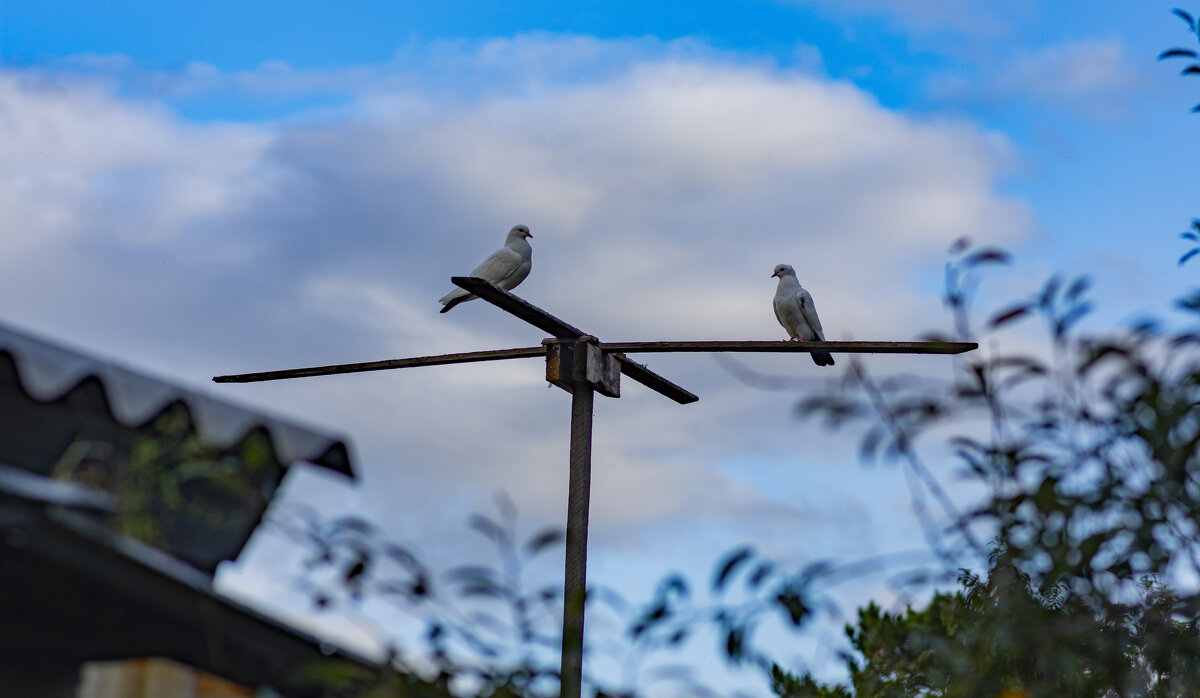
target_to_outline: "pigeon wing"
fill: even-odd
[[[824,341],[823,329],[819,320],[811,294],[806,290],[802,288],[797,296],[800,308],[799,309],[804,321],[814,335],[811,341]]]
[[[475,268],[469,276],[479,278],[494,283],[499,284],[519,270],[525,260],[519,253],[505,246],[493,253]],[[452,291],[441,298],[438,302],[445,304],[455,301],[461,302],[475,298],[472,294],[460,288]],[[458,303],[445,307],[442,312],[446,311]]]
[[[471,272],[471,276],[483,279],[490,282],[498,284],[515,274],[525,260],[519,253],[505,246],[493,253]]]

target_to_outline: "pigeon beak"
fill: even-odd
[[[526,232],[525,235],[527,238],[531,238],[533,237],[531,233],[530,232]]]
[[[778,275],[777,273],[773,272],[770,276],[773,278],[777,277]]]

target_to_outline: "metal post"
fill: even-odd
[[[576,380],[572,398],[572,410],[569,485],[565,563],[563,626],[561,664],[561,698],[580,698],[582,694],[582,676],[586,578],[586,561],[590,492],[590,470],[594,390],[586,380]]]
[[[597,390],[604,396],[619,398],[622,374],[679,403],[686,404],[697,401],[698,397],[625,356],[624,352],[801,352],[824,351],[855,353],[916,353],[955,354],[976,349],[976,343],[928,342],[831,342],[721,341],[604,343],[503,289],[479,278],[452,277],[451,282],[517,317],[551,334],[555,339],[543,340],[543,347],[482,351],[214,377],[215,382],[249,382],[398,368],[539,356],[546,355],[548,382],[572,393],[572,422],[565,571],[561,671],[561,698],[582,698],[583,635],[586,580],[586,557],[590,488],[590,454],[594,395]]]

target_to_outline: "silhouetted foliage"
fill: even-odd
[[[1193,219],[1190,230],[1185,231],[1180,234],[1181,238],[1188,240],[1193,244],[1193,247],[1183,254],[1177,263],[1181,266],[1193,257],[1200,253],[1200,219]]]
[[[796,413],[805,421],[859,434],[863,462],[893,464],[904,470],[914,511],[923,528],[928,551],[857,560],[814,560],[795,565],[764,557],[751,547],[737,548],[717,560],[705,594],[677,573],[662,579],[648,604],[627,616],[628,655],[635,661],[682,647],[698,635],[716,635],[716,653],[732,666],[757,669],[779,696],[1052,696],[1175,696],[1200,683],[1200,594],[1176,583],[1200,575],[1200,336],[1192,323],[1172,331],[1156,320],[1102,333],[1079,329],[1091,310],[1089,279],[1053,276],[1032,295],[982,315],[974,308],[982,279],[1012,261],[1007,252],[958,242],[946,267],[944,300],[952,329],[933,338],[981,343],[981,350],[961,356],[946,378],[901,375],[878,378],[853,359],[844,376],[801,398]],[[391,597],[427,611],[426,653],[444,681],[467,678],[480,695],[554,695],[561,596],[556,586],[527,592],[519,588],[522,562],[562,543],[559,531],[545,531],[517,544],[514,513],[502,506],[501,521],[475,516],[469,526],[500,550],[499,566],[461,566],[435,577],[406,548],[380,543],[373,526],[353,518],[321,527],[312,519],[293,529],[318,548],[312,563],[338,567],[339,604],[374,596]],[[759,641],[764,624],[801,631],[838,609],[832,591],[847,580],[880,574],[910,598],[931,598],[895,614],[870,603],[846,631],[856,655],[844,657],[851,687],[823,685],[812,676],[791,674],[779,662],[779,648]],[[979,494],[967,503],[950,495],[938,476],[948,457]],[[690,695],[713,695],[689,667],[677,667],[670,676]],[[1200,295],[1175,304],[1192,315],[1200,313]],[[314,589],[319,605],[332,607],[334,592]],[[386,559],[394,569],[385,575],[379,564]],[[592,676],[592,692],[606,695]],[[507,605],[508,621],[494,613]],[[625,690],[644,690],[634,679]]]
[[[979,329],[969,311],[982,260],[1001,261],[958,244],[947,268],[945,301],[954,316],[955,340],[980,342],[983,350],[963,357],[962,366],[950,383],[872,378],[858,361],[851,364],[859,390],[838,390],[804,399],[800,413],[840,428],[862,427],[864,459],[898,463],[914,472],[915,500],[929,497],[940,505],[939,517],[924,509],[927,534],[944,564],[967,563],[979,552],[973,531],[990,531],[997,543],[986,578],[963,571],[957,594],[936,594],[926,608],[893,615],[869,605],[846,632],[863,659],[847,662],[856,696],[986,696],[1007,688],[1034,696],[1183,695],[1200,680],[1200,595],[1171,584],[1200,574],[1200,457],[1200,337],[1191,326],[1171,331],[1150,320],[1130,329],[1098,334],[1081,334],[1077,324],[1090,310],[1087,280],[1052,277],[1036,295],[995,312]],[[938,444],[956,460],[965,478],[987,486],[987,497],[973,509],[959,514],[926,470],[921,452],[937,450]],[[1026,329],[1035,319],[1044,326],[1045,343],[1019,353],[1006,351],[1000,333]],[[830,695],[815,689],[790,687],[785,695]],[[1196,313],[1200,304],[1187,297],[1176,306]]]
[[[809,676],[784,675],[772,685],[777,695],[787,698],[830,696],[1162,696],[1187,695],[1196,680],[1198,642],[1195,625],[1177,618],[1179,595],[1147,578],[1143,580],[1137,597],[1130,603],[1094,608],[1082,597],[1071,595],[1060,585],[1037,586],[1007,558],[1003,549],[996,549],[986,578],[962,571],[960,592],[936,594],[920,611],[910,607],[901,613],[887,613],[873,603],[858,611],[857,624],[845,630],[860,658],[848,661],[854,694],[839,686],[824,686]]]
[[[455,681],[481,696],[550,695],[557,693],[561,591],[555,584],[526,589],[522,573],[533,559],[562,545],[563,533],[559,528],[538,531],[522,542],[516,536],[516,509],[507,498],[499,498],[499,519],[477,514],[469,518],[469,528],[486,539],[498,552],[497,564],[465,564],[434,574],[411,548],[389,541],[375,525],[359,517],[345,517],[323,523],[314,511],[294,506],[277,514],[271,521],[273,528],[304,544],[311,552],[305,564],[306,574],[300,578],[318,610],[355,610],[367,601],[386,601],[423,626],[424,653],[406,660],[394,651],[392,664],[402,673],[432,673],[442,685]],[[357,613],[353,616],[366,623],[365,614]],[[314,573],[331,570],[336,573],[322,576]],[[400,679],[386,675],[386,681],[394,683]]]
[[[874,375],[853,358],[843,376],[807,392],[796,407],[801,421],[858,433],[862,461],[900,467],[928,551],[849,561],[819,560],[789,565],[744,546],[718,559],[705,595],[677,573],[662,579],[647,605],[632,611],[613,595],[589,587],[589,610],[602,598],[625,619],[630,666],[655,653],[675,651],[700,634],[716,634],[716,653],[731,666],[758,669],[774,694],[788,698],[1114,696],[1192,696],[1200,680],[1200,473],[1200,291],[1174,302],[1191,320],[1179,330],[1153,319],[1106,331],[1081,332],[1081,322],[1092,312],[1089,278],[1052,276],[1036,292],[980,317],[974,307],[982,278],[1013,260],[1003,249],[973,248],[965,238],[951,247],[943,298],[952,327],[926,339],[980,342],[981,350],[961,356],[950,376]],[[383,597],[415,611],[425,625],[423,671],[434,673],[423,686],[444,690],[464,678],[471,694],[499,696],[556,695],[561,596],[558,586],[524,590],[520,572],[525,561],[563,542],[559,531],[544,531],[518,546],[512,505],[502,505],[501,521],[475,516],[469,525],[500,551],[499,566],[469,565],[434,576],[408,548],[382,542],[380,531],[358,518],[322,524],[314,514],[299,516],[282,526],[315,551],[308,568],[333,567],[341,572],[325,586],[312,585],[314,604],[323,610]],[[870,602],[845,630],[855,654],[843,656],[851,686],[829,685],[780,665],[778,647],[763,647],[759,630],[767,623],[799,631],[838,609],[831,592],[841,583],[868,575],[886,575],[890,588],[928,601],[894,612]],[[727,358],[722,364],[753,388],[790,389],[797,382],[760,375]],[[952,498],[938,475],[948,457],[979,496]],[[662,670],[689,695],[716,695],[686,665]],[[1173,47],[1158,58],[1189,60],[1183,75],[1200,74],[1200,53]],[[393,676],[377,680],[371,696],[410,695]],[[1181,236],[1195,245],[1179,259],[1180,266],[1200,253],[1200,218]],[[584,679],[596,696],[618,695],[594,677]],[[1200,27],[1189,12],[1174,10],[1198,39]],[[623,690],[642,691],[635,672]],[[416,670],[396,659],[400,673]]]
[[[1200,55],[1195,50],[1182,48],[1172,48],[1164,51],[1158,56],[1159,60],[1178,58],[1185,59],[1189,63],[1181,70],[1181,75],[1195,75],[1200,74]],[[1188,29],[1196,38],[1200,40],[1200,29],[1195,18],[1189,13],[1180,9],[1174,9],[1173,13],[1187,24]],[[1200,104],[1193,108],[1192,112],[1200,112]]]

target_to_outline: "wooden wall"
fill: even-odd
[[[154,658],[111,662],[94,662],[84,665],[77,698],[161,698],[169,696],[173,698],[252,698],[255,692],[170,660]]]

